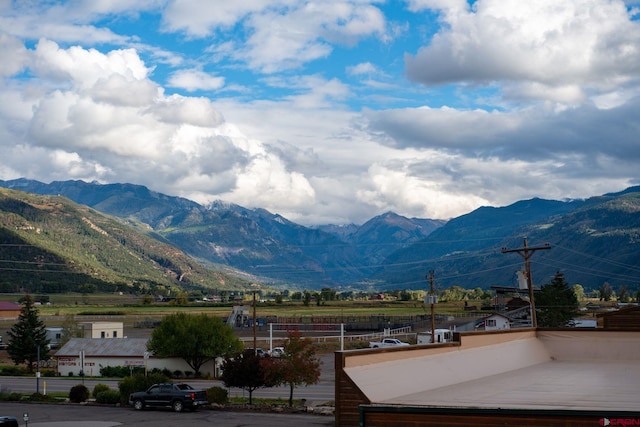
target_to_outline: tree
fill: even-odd
[[[618,294],[618,301],[624,303],[628,303],[631,299],[631,297],[627,286],[624,285],[619,289]]]
[[[579,284],[575,284],[572,289],[578,301],[583,301],[585,298],[585,292],[583,286]]]
[[[310,292],[305,290],[303,294],[303,304],[306,308],[307,307],[310,305],[311,299],[311,294]]]
[[[34,366],[38,360],[38,352],[40,360],[47,360],[49,357],[49,341],[46,337],[46,331],[44,323],[39,319],[37,309],[34,304],[32,299],[28,293],[23,300],[23,305],[18,320],[12,327],[8,333],[9,339],[7,349],[9,355],[15,365],[26,363],[29,372],[33,372]]]
[[[153,332],[147,345],[147,349],[159,357],[180,357],[194,370],[195,375],[199,377],[200,369],[207,362],[216,358],[239,353],[242,348],[242,344],[229,326],[223,324],[222,320],[216,317],[210,317],[205,314],[191,315],[184,313],[178,313],[165,317],[157,328]]]
[[[61,338],[58,344],[61,347],[68,342],[71,338],[83,338],[83,330],[79,326],[74,314],[66,314],[64,318],[62,325],[62,333]]]
[[[310,339],[301,337],[300,333],[292,332],[288,334],[288,339],[284,346],[284,352],[281,357],[267,359],[263,362],[267,383],[273,385],[286,384],[290,386],[289,407],[293,405],[293,393],[296,386],[315,384],[319,381],[321,361],[316,357],[315,349]]]
[[[545,327],[564,327],[576,315],[579,304],[573,289],[569,287],[562,273],[558,271],[550,284],[544,285],[536,296],[536,306],[538,326]]]
[[[604,282],[600,289],[600,300],[603,301],[610,301],[613,295],[613,289],[611,286],[608,282]]]
[[[256,389],[270,386],[266,379],[262,356],[256,354],[255,349],[247,349],[240,354],[233,357],[227,356],[223,362],[221,379],[224,383],[226,387],[237,387],[247,391],[249,394],[249,404],[252,404],[252,394]],[[265,358],[270,358],[266,355]]]

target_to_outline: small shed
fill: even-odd
[[[0,318],[9,319],[18,318],[22,307],[19,305],[11,302],[5,301],[0,301]]]

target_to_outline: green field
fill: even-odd
[[[206,313],[214,315],[227,316],[231,312],[233,304],[191,303],[184,305],[176,305],[169,303],[158,303],[144,304],[142,298],[134,295],[92,294],[83,295],[74,293],[67,294],[50,294],[50,305],[42,305],[38,307],[41,316],[90,315],[114,315],[160,317],[172,313],[187,311],[191,313]],[[256,302],[256,313],[258,317],[273,316],[300,317],[305,316],[350,316],[379,315],[406,316],[430,314],[430,307],[418,301],[399,302],[401,301],[360,300],[356,301],[334,301],[324,302],[320,305],[312,304],[306,307],[300,302],[285,301],[281,305],[274,302]],[[436,304],[436,313],[451,314],[464,312],[462,301]],[[20,294],[0,294],[0,300],[16,302],[24,295]],[[241,304],[252,307],[253,300],[246,300]],[[480,302],[469,302],[470,305],[480,305]]]

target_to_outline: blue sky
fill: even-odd
[[[558,199],[589,197],[639,184],[640,144],[640,2],[616,0],[574,0],[558,1],[478,0],[335,1],[267,0],[203,1],[190,0],[0,1],[0,75],[0,179],[28,178],[46,181],[74,179],[136,183],[164,193],[190,198],[204,204],[218,199],[248,207],[261,207],[305,225],[359,223],[390,210],[409,217],[448,219],[482,206],[500,206],[531,197]]]

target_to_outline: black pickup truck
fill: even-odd
[[[129,397],[129,403],[135,410],[141,410],[147,407],[170,407],[176,412],[180,412],[186,409],[195,410],[200,406],[208,404],[207,393],[205,390],[197,390],[185,383],[163,383],[159,384],[154,384],[145,391],[132,393]]]

